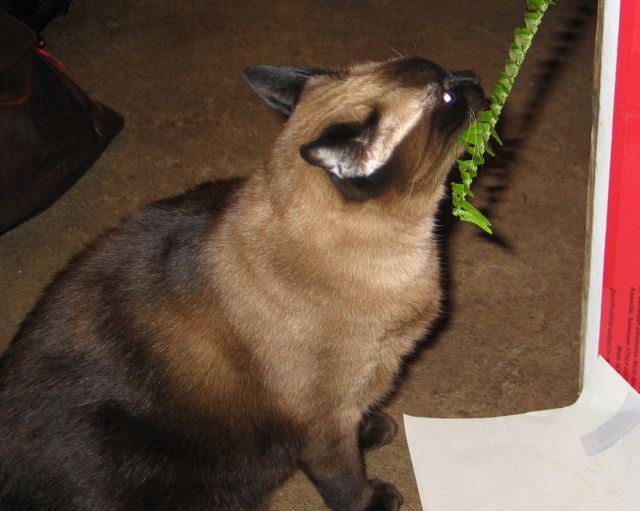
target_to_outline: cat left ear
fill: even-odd
[[[309,79],[314,76],[327,73],[326,71],[315,68],[305,68],[286,66],[260,65],[252,65],[245,70],[244,76],[250,87],[266,104],[288,116],[292,114],[304,87]]]

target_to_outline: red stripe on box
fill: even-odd
[[[640,200],[640,9],[634,0],[622,0],[620,13],[611,156],[603,287],[602,309],[599,352],[636,390],[640,391]]]

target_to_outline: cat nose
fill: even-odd
[[[479,85],[480,79],[477,74],[472,71],[468,70],[450,72],[448,77],[446,81],[446,86],[452,89],[464,85]]]

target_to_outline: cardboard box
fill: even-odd
[[[596,98],[593,140],[589,232],[589,272],[585,285],[587,295],[584,313],[583,344],[584,376],[588,373],[597,355],[602,355],[636,390],[640,390],[640,378],[638,374],[640,359],[640,168],[640,92],[638,73],[640,69],[640,5],[634,0],[601,0],[599,8],[599,27],[596,45]]]

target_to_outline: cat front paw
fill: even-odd
[[[364,451],[375,449],[391,443],[398,430],[396,422],[388,415],[380,411],[375,411],[365,417],[360,425],[359,436],[359,448]]]
[[[372,480],[370,482],[373,488],[373,494],[370,502],[365,511],[397,511],[401,506],[403,502],[403,498],[402,496],[393,485],[379,480]]]

